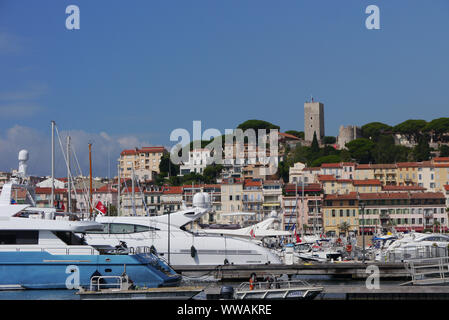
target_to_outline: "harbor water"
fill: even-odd
[[[80,300],[79,296],[76,294],[77,290],[12,290],[10,291],[0,291],[0,300]],[[329,276],[324,275],[320,276],[305,276],[297,275],[292,277],[293,280],[296,279],[306,280],[308,283],[320,286],[358,286],[363,287],[366,285],[364,281],[348,279],[339,279]],[[227,286],[232,286],[235,288],[239,286],[241,282],[218,282],[214,280],[200,279],[184,278],[182,285],[193,285],[204,286],[205,288]],[[320,293],[314,300],[324,300],[345,299],[344,294]],[[379,286],[391,286],[400,284],[402,281],[388,280],[390,281],[381,281]],[[195,299],[201,300],[205,299],[205,293],[201,292]]]

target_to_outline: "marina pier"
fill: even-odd
[[[218,281],[247,280],[254,273],[260,278],[270,275],[280,276],[284,274],[291,276],[294,275],[323,275],[354,279],[366,279],[371,273],[367,271],[367,267],[374,265],[379,268],[381,279],[408,279],[410,276],[404,267],[404,263],[388,263],[368,262],[364,263],[360,262],[334,262],[330,263],[279,265],[270,264],[264,265],[231,265],[209,266],[194,266],[190,265],[180,266],[175,266],[174,270],[181,275],[192,278],[206,276],[214,277]]]

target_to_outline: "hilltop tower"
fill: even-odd
[[[325,135],[324,118],[324,107],[323,103],[318,102],[314,102],[312,97],[312,102],[306,102],[304,105],[304,127],[305,141],[312,141],[314,133],[315,131],[318,139],[318,140],[322,141]]]

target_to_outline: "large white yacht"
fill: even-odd
[[[117,245],[120,241],[124,241],[129,249],[139,246],[147,246],[152,248],[172,266],[191,265],[213,265],[234,264],[238,265],[247,264],[282,264],[281,260],[270,250],[261,246],[250,240],[222,235],[209,235],[200,231],[187,230],[187,226],[205,214],[211,209],[209,195],[201,192],[194,195],[193,206],[180,211],[160,216],[141,217],[129,216],[97,216],[96,221],[105,225],[105,229],[100,232],[87,232],[86,241],[90,244],[96,244],[107,243],[111,245]]]
[[[375,259],[378,261],[403,260],[417,258],[427,258],[439,255],[436,251],[447,252],[449,244],[449,236],[444,234],[436,233],[426,233],[412,232],[410,233],[400,235],[400,238],[395,237],[388,238],[390,241],[388,246],[385,246],[376,250]]]
[[[103,226],[99,222],[89,221],[76,221],[67,216],[58,216],[54,208],[38,208],[28,204],[11,204],[11,194],[14,188],[24,188],[28,190],[33,190],[29,184],[24,183],[26,176],[26,167],[24,163],[29,157],[25,149],[19,153],[19,172],[11,181],[3,185],[0,197],[0,289],[18,288],[23,289],[74,289],[80,286],[89,286],[92,276],[120,276],[125,272],[136,285],[151,287],[178,285],[181,279],[171,268],[153,254],[145,252],[133,254],[124,254],[105,244],[93,245],[87,244],[82,235],[89,231],[102,230]]]

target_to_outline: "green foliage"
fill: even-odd
[[[410,150],[409,148],[402,146],[395,145],[394,137],[390,135],[383,135],[379,137],[379,138],[372,151],[372,156],[375,163],[392,163],[399,162],[408,161]]]
[[[161,161],[159,165],[159,170],[161,174],[166,174],[166,176],[175,176],[179,174],[180,170],[180,166],[175,164],[171,162],[170,157],[170,153],[169,153],[162,155]]]
[[[336,142],[336,137],[332,136],[325,136],[323,139],[323,143],[326,144],[335,144]]]
[[[218,178],[221,173],[223,169],[223,166],[218,164],[213,164],[206,167],[203,172],[203,176],[206,183],[215,183],[217,178]]]
[[[341,162],[341,160],[340,156],[336,155],[328,155],[326,156],[320,157],[314,160],[311,165],[313,167],[317,167],[321,166],[322,163],[336,163]]]
[[[303,131],[289,130],[285,132],[285,133],[293,135],[299,138],[304,139],[304,135],[305,136]]]
[[[290,164],[286,161],[280,161],[278,165],[278,174],[280,179],[283,179],[284,182],[288,182],[289,180],[289,169],[293,164],[294,163]]]
[[[414,161],[425,161],[429,160],[431,155],[430,151],[429,140],[430,140],[428,135],[424,135],[419,138],[418,143],[415,147],[414,146],[413,153]]]
[[[442,135],[449,132],[449,118],[445,118],[444,117],[436,119],[435,119],[431,121],[424,127],[423,131],[428,132],[432,135],[435,140],[437,140],[441,139]]]
[[[449,157],[449,146],[445,145],[441,145],[439,149],[440,151],[440,156],[443,157]]]
[[[363,138],[374,140],[372,141],[377,141],[380,135],[388,131],[392,130],[392,127],[386,124],[379,122],[371,122],[361,127],[362,135]]]
[[[317,154],[319,151],[320,150],[318,141],[317,136],[315,131],[313,137],[313,138],[311,146],[311,151],[313,154]]]
[[[280,129],[280,127],[269,122],[261,120],[251,119],[253,120],[248,120],[242,123],[237,126],[238,129],[246,130],[251,128],[257,131],[259,129],[267,129],[265,130],[274,129]]]
[[[415,120],[411,119],[403,122],[393,127],[393,131],[396,133],[399,133],[407,136],[409,139],[413,137],[416,140],[418,140],[419,136],[425,127],[426,127],[427,123],[425,120]]]
[[[375,143],[367,138],[360,138],[346,143],[346,147],[350,154],[352,159],[359,163],[368,163],[373,162],[373,158],[372,153],[375,147]]]

